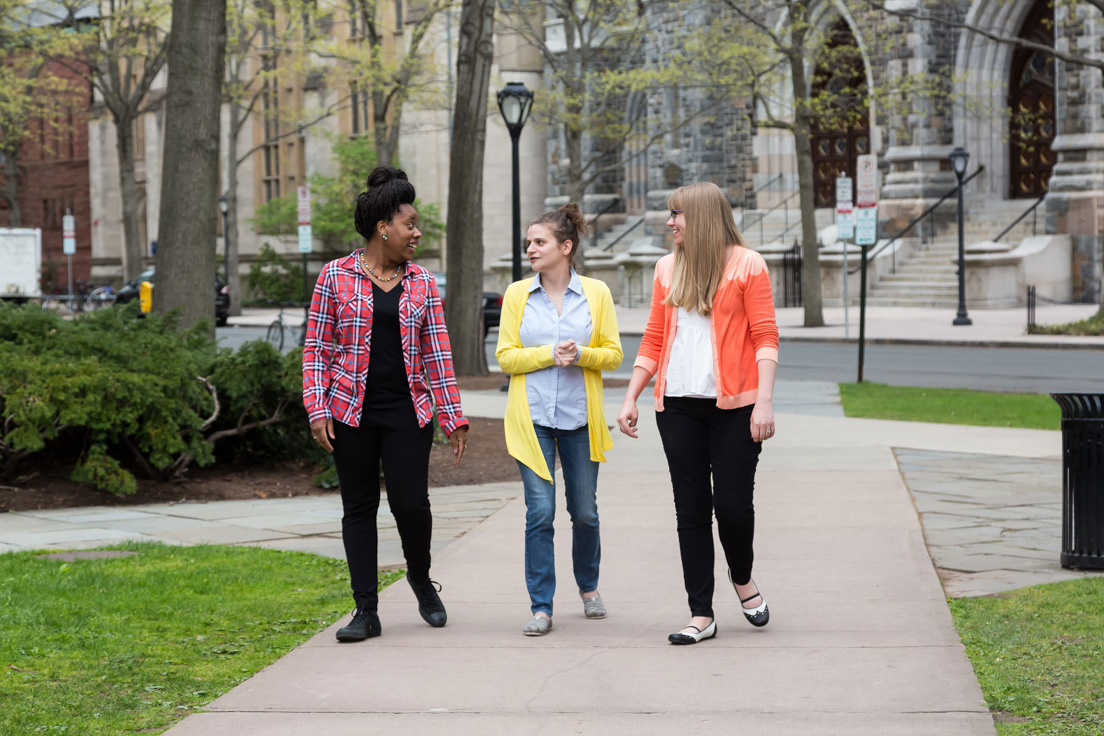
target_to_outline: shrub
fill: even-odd
[[[214,444],[228,438],[261,435],[260,444],[269,443],[299,454],[310,452],[303,428],[306,422],[299,400],[301,381],[298,354],[282,355],[266,342],[254,342],[235,352],[217,349],[205,323],[181,332],[175,317],[152,315],[139,320],[135,304],[66,321],[35,306],[0,306],[0,458],[4,479],[13,482],[24,459],[58,441],[60,434],[77,435],[81,451],[71,477],[117,494],[134,493],[138,485],[121,460],[128,459],[152,478],[166,479],[180,475],[194,462],[202,466],[215,461]]]
[[[303,278],[301,266],[290,261],[267,244],[263,244],[257,259],[250,267],[246,281],[250,293],[255,299],[266,300],[276,300],[282,302],[301,302],[306,300],[308,295],[303,294]]]

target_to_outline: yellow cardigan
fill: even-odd
[[[504,424],[508,450],[510,454],[547,481],[552,481],[552,473],[545,460],[534,430],[526,388],[525,374],[555,365],[551,345],[522,348],[519,335],[522,318],[532,281],[531,277],[511,284],[504,295],[496,357],[503,372],[511,376]],[[623,357],[612,296],[605,282],[585,277],[580,278],[591,316],[592,336],[589,346],[579,346],[580,354],[577,364],[583,368],[586,394],[591,461],[605,461],[604,452],[614,446],[604,416],[602,370],[616,370]]]

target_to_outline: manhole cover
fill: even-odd
[[[78,560],[90,560],[133,556],[138,553],[133,551],[115,550],[101,550],[97,551],[84,551],[53,553],[38,556],[42,558],[70,562]]]

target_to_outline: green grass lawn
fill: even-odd
[[[138,731],[159,732],[223,694],[352,609],[345,562],[309,554],[224,546],[176,547],[142,544],[122,546],[139,554],[123,558],[61,562],[30,553],[0,554],[0,734],[62,733],[114,735]],[[381,575],[381,584],[390,583],[402,574]]]
[[[1013,427],[1056,430],[1060,428],[1060,410],[1055,401],[1045,394],[998,393],[960,389],[942,389],[887,386],[883,384],[865,382],[861,384],[840,383],[841,402],[846,416],[882,419],[984,426]]]
[[[964,598],[950,601],[951,611],[1001,736],[1051,735],[1070,736],[1100,736],[1104,731],[1104,578],[1089,578],[1026,588],[990,598]]]

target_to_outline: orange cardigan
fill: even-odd
[[[758,391],[758,360],[771,360],[777,362],[779,342],[769,275],[763,258],[758,252],[737,245],[732,250],[714,300],[710,320],[712,337],[717,406],[722,409],[733,409],[756,403]],[[650,313],[634,367],[642,367],[655,377],[656,411],[663,411],[666,372],[677,327],[677,308],[664,304],[671,285],[675,255],[669,253],[656,264]]]

